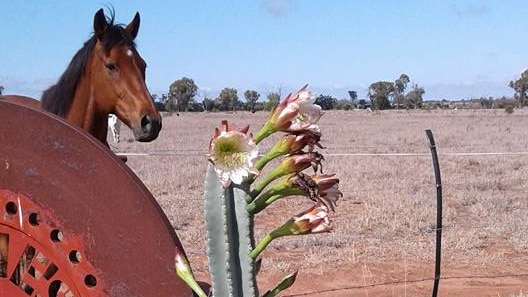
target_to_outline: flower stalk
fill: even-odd
[[[176,273],[180,279],[182,279],[193,291],[199,297],[208,297],[197,282],[194,276],[191,268],[185,256],[178,252],[177,251],[175,259],[175,267]]]
[[[262,156],[255,164],[255,168],[260,171],[267,163],[276,158],[281,156],[294,154],[302,152],[303,149],[307,147],[308,148],[308,152],[312,152],[316,145],[320,147],[319,142],[321,135],[315,132],[307,131],[302,131],[301,133],[295,134],[287,134],[282,137],[272,148],[272,149]]]
[[[308,153],[300,153],[288,156],[284,158],[280,164],[266,175],[255,185],[253,190],[251,191],[250,196],[254,199],[262,192],[265,187],[275,180],[283,176],[294,173],[300,172],[310,167],[311,167],[316,171],[321,168],[321,161],[324,159],[320,153],[314,152]]]
[[[304,191],[297,187],[291,182],[296,179],[297,174],[291,174],[285,177],[279,182],[269,189],[258,196],[258,198],[249,203],[246,208],[250,213],[255,214],[259,213],[261,211],[278,199],[283,197],[297,195],[303,195],[306,193]]]
[[[251,250],[250,256],[252,259],[256,259],[271,242],[271,241],[276,238],[272,237],[272,233],[268,233],[270,234],[266,234],[263,238],[252,251]]]
[[[299,271],[295,271],[295,272],[286,276],[281,282],[277,284],[275,288],[271,290],[266,292],[263,296],[264,297],[272,297],[276,296],[282,291],[287,289],[293,285],[296,279],[298,272]]]
[[[257,133],[254,138],[254,142],[257,144],[258,144],[263,140],[272,134],[278,131],[274,128],[273,124],[268,121],[262,127]]]
[[[328,209],[325,205],[316,204],[309,209],[292,218],[278,228],[265,235],[263,238],[250,253],[251,258],[256,259],[273,240],[280,237],[292,235],[302,235],[315,233],[330,232],[332,229],[328,215]]]

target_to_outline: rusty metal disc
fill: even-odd
[[[94,138],[54,116],[38,110],[11,103],[0,101],[0,255],[7,255],[7,259],[0,259],[0,296],[69,296],[192,296],[191,292],[177,277],[174,271],[175,250],[183,250],[172,226],[158,204],[143,184],[127,166]]]

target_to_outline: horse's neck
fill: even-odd
[[[88,133],[92,135],[108,146],[106,139],[107,137],[108,122],[107,121],[108,115],[98,110],[89,82],[84,78],[79,84],[74,96],[70,109],[66,115],[66,120],[71,123],[79,127]]]
[[[95,115],[89,130],[85,130],[87,131],[102,142],[104,145],[108,146],[107,140],[108,126],[108,115]]]

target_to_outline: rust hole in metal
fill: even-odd
[[[97,279],[93,275],[89,274],[85,276],[84,281],[86,286],[92,288],[90,287],[95,287],[97,283]]]
[[[56,280],[52,282],[49,287],[48,292],[49,297],[55,297],[59,296],[58,294],[60,290],[62,283],[60,280]]]
[[[20,286],[21,286],[22,290],[28,295],[31,296],[33,294],[34,290],[34,288],[28,284],[24,282],[22,282]]]
[[[7,276],[8,252],[9,252],[8,247],[9,249],[9,234],[1,233],[0,234],[0,278],[6,278]]]
[[[11,215],[15,215],[17,212],[17,205],[13,202],[8,202],[5,207],[7,213]]]
[[[51,231],[50,236],[51,240],[54,242],[61,242],[63,239],[63,235],[61,231],[56,229],[55,229]]]
[[[38,226],[40,221],[40,220],[37,213],[31,213],[28,218],[30,225],[34,226]]]
[[[72,263],[76,264],[80,262],[81,258],[81,254],[80,252],[76,250],[73,250],[69,252],[69,259]]]
[[[31,267],[31,263],[36,253],[36,249],[30,245],[26,245],[26,247],[21,255],[16,268],[10,278],[11,282],[22,289],[26,294],[31,295],[34,290],[31,286],[24,282],[23,281],[24,275],[27,274],[35,278],[35,268]]]
[[[51,263],[46,270],[44,274],[44,278],[47,280],[51,279],[57,272],[58,271],[58,267],[55,264]]]

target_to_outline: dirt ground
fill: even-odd
[[[398,296],[431,296],[434,280],[434,267],[432,263],[415,263],[387,262],[374,265],[345,265],[331,269],[324,268],[301,271],[294,286],[287,291],[281,296],[316,296],[320,297],[341,296],[377,296],[381,297]],[[521,292],[527,292],[528,276],[527,262],[521,260],[518,267],[508,267],[496,266],[476,267],[470,264],[448,263],[443,265],[441,278],[439,284],[439,296],[481,297],[486,296],[517,296]],[[260,282],[264,284],[268,282]]]
[[[300,296],[323,297],[369,296],[384,297],[404,296],[409,297],[431,296],[434,283],[434,262],[420,262],[409,259],[394,261],[387,261],[380,263],[373,263],[353,264],[344,262],[340,265],[329,265],[321,264],[315,267],[300,270],[294,286],[284,292],[279,296],[288,297]],[[463,297],[503,296],[512,297],[528,297],[528,258],[526,253],[517,253],[498,243],[488,249],[489,252],[498,251],[505,254],[502,263],[486,264],[478,265],[468,258],[466,263],[458,261],[444,262],[441,267],[441,276],[438,286],[438,296]],[[262,293],[280,281],[283,276],[276,273],[262,273],[258,279],[259,287]],[[198,278],[204,281],[208,280],[207,274],[198,273]]]

